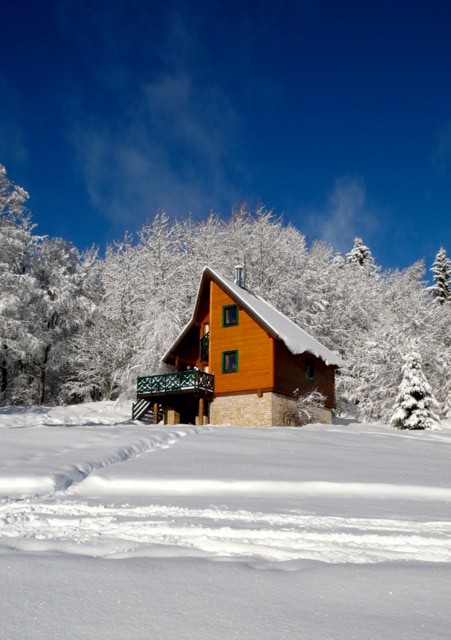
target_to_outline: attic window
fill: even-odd
[[[223,327],[227,327],[234,326],[238,325],[238,308],[236,304],[232,305],[223,306],[222,311],[222,323]]]
[[[311,382],[315,382],[315,364],[313,360],[309,359],[306,360],[305,369],[306,379]]]
[[[227,351],[222,353],[222,373],[234,373],[238,371],[238,353],[237,349],[232,351]]]

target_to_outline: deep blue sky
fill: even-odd
[[[64,237],[81,248],[122,238],[125,229],[135,231],[160,208],[183,217],[189,212],[201,218],[213,210],[225,217],[242,202],[261,203],[295,224],[311,240],[323,238],[344,252],[351,249],[354,236],[360,235],[383,267],[405,267],[423,257],[429,266],[441,244],[451,253],[451,3],[447,0],[423,2],[320,0],[303,1],[107,0],[15,0],[2,7],[2,35],[0,41],[0,162],[6,166],[9,177],[30,192],[29,204],[38,233]]]

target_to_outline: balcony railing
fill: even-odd
[[[212,397],[214,396],[214,375],[197,370],[189,370],[176,373],[162,374],[147,376],[142,376],[137,378],[137,397],[159,397],[172,394],[192,393]]]

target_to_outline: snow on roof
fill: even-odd
[[[187,333],[194,323],[197,306],[205,275],[209,276],[215,281],[241,306],[263,326],[272,336],[281,340],[293,355],[309,353],[324,361],[328,365],[333,365],[339,367],[345,366],[343,360],[335,353],[330,350],[263,299],[223,277],[208,267],[204,268],[195,309],[192,319],[184,329],[176,341],[167,352],[163,358],[163,362]]]
[[[224,278],[209,268],[203,271],[209,273],[226,291],[266,328],[271,335],[282,340],[287,348],[295,355],[307,352],[321,359],[328,365],[344,366],[344,363],[338,355],[328,349],[317,340],[264,300],[258,296]]]

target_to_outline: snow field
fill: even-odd
[[[299,429],[238,429],[231,427],[146,427],[129,420],[128,406],[122,410],[109,402],[94,405],[26,411],[0,410],[0,575],[0,637],[8,640],[125,639],[208,640],[303,638],[310,640],[449,640],[451,588],[449,577],[451,558],[451,430],[401,433],[380,425],[313,425]]]

